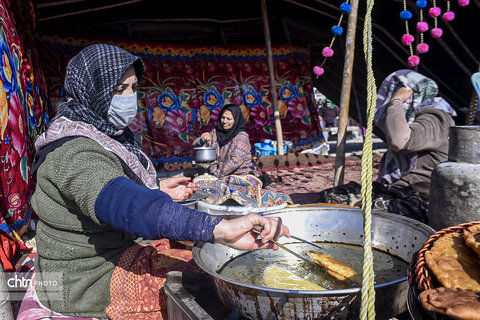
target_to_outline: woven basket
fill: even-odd
[[[446,228],[439,231],[430,236],[420,250],[414,254],[410,263],[408,272],[408,276],[410,288],[419,304],[419,296],[421,292],[429,289],[436,288],[441,286],[438,282],[435,276],[427,267],[425,257],[425,253],[432,247],[434,242],[441,237],[449,233],[463,233],[463,230],[475,224],[480,224],[480,221],[473,221]],[[439,314],[422,310],[433,319],[449,319],[451,318]]]

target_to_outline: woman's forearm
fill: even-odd
[[[385,135],[387,140],[387,144],[396,152],[402,150],[406,145],[410,138],[411,131],[405,117],[405,113],[403,107],[403,100],[395,98],[390,101],[390,105],[388,106],[386,111],[385,126]]]

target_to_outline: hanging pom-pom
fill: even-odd
[[[324,74],[324,68],[323,68],[319,66],[315,66],[313,69],[314,74],[318,77]]]
[[[416,26],[416,29],[417,31],[422,33],[427,31],[429,28],[428,23],[426,22],[418,22]]]
[[[420,54],[421,54],[425,53],[429,51],[429,45],[426,43],[419,43],[416,48],[417,52]]]
[[[341,36],[343,32],[343,28],[340,26],[334,25],[331,29],[333,35],[336,36]]]
[[[433,7],[431,8],[430,8],[428,13],[431,18],[440,16],[441,12],[441,8],[437,7]]]
[[[340,11],[344,14],[349,14],[351,11],[351,5],[345,2],[343,2],[340,6]]]
[[[334,52],[330,47],[325,47],[322,51],[322,53],[323,57],[328,58],[332,56],[333,56]]]
[[[433,28],[431,31],[431,36],[434,38],[440,38],[443,34],[443,30],[440,28]]]
[[[400,13],[400,18],[405,21],[406,20],[408,20],[412,18],[412,14],[410,11],[406,10],[405,10]]]
[[[447,11],[449,12],[445,12],[442,16],[443,21],[448,22],[454,20],[455,17],[455,13],[451,11]]]
[[[417,2],[416,0],[416,5],[417,9],[422,9],[426,7],[427,5],[427,0],[418,0]]]
[[[408,64],[410,67],[414,67],[418,65],[420,62],[420,58],[418,56],[414,55],[413,55],[408,58]]]
[[[413,35],[408,34],[404,34],[402,37],[401,41],[403,45],[408,45],[410,44],[415,40]]]
[[[468,6],[470,2],[470,0],[458,0],[458,5],[463,7],[464,6]]]

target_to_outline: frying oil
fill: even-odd
[[[281,249],[277,251],[269,250],[262,250],[250,251],[244,254],[238,256],[228,262],[217,272],[221,275],[243,283],[266,287],[263,278],[266,267],[274,265],[283,268],[302,278],[317,284],[327,289],[342,289],[358,285],[353,285],[337,280],[321,268],[306,262]],[[353,269],[360,275],[362,274],[363,256],[363,247],[354,245],[331,243],[319,243],[325,250],[314,248],[310,245],[302,243],[285,244],[290,249],[309,259],[307,252],[313,249],[313,251],[327,254],[344,263]],[[403,278],[407,275],[407,270],[408,264],[402,260],[380,250],[374,249],[373,253],[374,259],[375,285],[394,281]]]

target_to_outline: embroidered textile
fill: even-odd
[[[209,177],[202,179],[202,176],[197,177],[194,181],[200,184],[202,190],[210,195],[204,201],[209,204],[220,205],[235,205],[255,208],[276,206],[284,203],[293,204],[291,198],[286,194],[267,189],[262,189],[262,184],[258,178],[252,175],[246,175],[240,176],[234,175],[230,175],[220,179],[209,179]]]
[[[33,43],[23,43],[16,29],[17,23],[11,13],[16,13],[16,17],[22,18],[22,14],[26,15],[23,19],[30,20],[29,16],[24,11],[28,11],[14,3],[8,1],[0,0],[0,109],[0,156],[2,160],[0,164],[0,183],[1,187],[0,202],[0,232],[7,235],[17,243],[19,249],[24,250],[28,249],[20,238],[27,228],[33,213],[28,203],[35,182],[30,175],[30,167],[33,156],[33,142],[39,134],[43,132],[48,125],[52,113],[49,107],[42,73],[39,67],[36,49]],[[19,24],[17,25],[28,29],[27,25]],[[23,34],[24,38],[28,40],[28,36]]]
[[[270,84],[265,47],[209,47],[156,45],[145,43],[104,41],[110,44],[118,45],[135,55],[142,57],[145,65],[145,74],[144,81],[139,93],[138,115],[130,128],[141,141],[143,151],[155,162],[166,164],[165,169],[171,170],[190,167],[189,163],[194,159],[194,151],[191,144],[201,133],[212,130],[216,125],[221,108],[228,103],[239,105],[247,122],[246,130],[250,137],[251,144],[267,139],[276,140]],[[288,46],[273,46],[274,66],[278,78],[279,88],[277,92],[279,109],[284,139],[293,142],[292,152],[307,149],[316,141],[323,139],[312,97],[309,54],[307,49]],[[62,91],[61,80],[64,75],[66,61],[81,49],[95,41],[43,36],[41,41],[48,72],[47,79],[51,79],[51,101],[56,104],[62,100]]]
[[[106,309],[107,316],[113,320],[142,320],[167,319],[168,315],[166,308],[167,306],[165,293],[163,289],[167,272],[171,271],[192,272],[198,272],[202,271],[194,264],[191,250],[172,248],[168,239],[160,239],[145,245],[132,246],[124,252],[117,265],[111,279],[110,288],[111,303]]]

